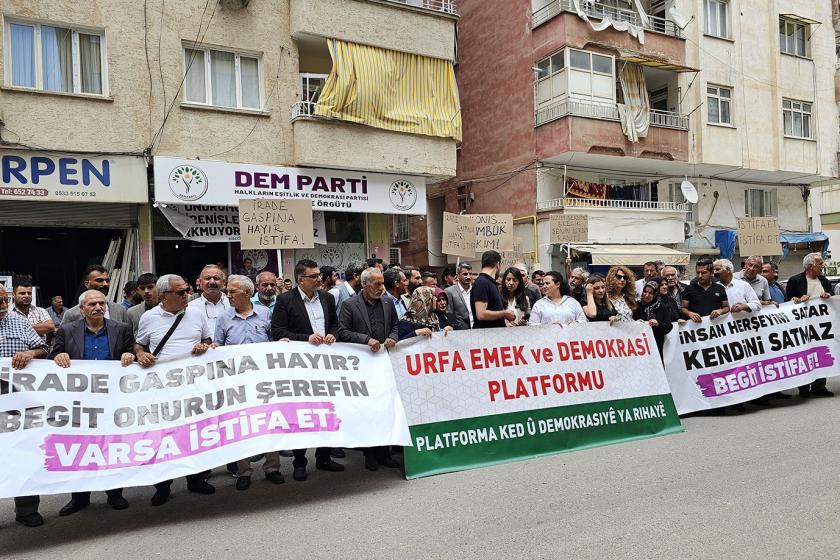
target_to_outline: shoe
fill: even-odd
[[[333,472],[341,472],[345,470],[344,465],[338,463],[332,460],[327,460],[327,461],[316,463],[316,469],[321,470]]]
[[[769,395],[768,396],[769,398],[774,399],[785,400],[789,400],[793,398],[792,396],[782,392],[776,392]]]
[[[740,404],[731,405],[731,407],[730,407],[733,411],[740,412],[745,412],[746,408],[743,404],[739,403]]]
[[[374,471],[378,470],[379,463],[374,456],[365,456],[365,467],[367,470]]]
[[[289,458],[294,457],[294,451],[284,450],[283,451],[279,451],[279,456]]]
[[[305,467],[294,467],[293,474],[293,480],[301,482],[307,480],[307,472]]]
[[[108,497],[107,502],[113,509],[118,510],[123,510],[129,508],[129,503],[124,497],[120,495],[121,496]]]
[[[390,468],[400,468],[401,466],[400,462],[396,460],[391,457],[387,457],[379,460],[379,464],[385,467]]]
[[[226,469],[228,473],[232,476],[236,477],[238,474],[238,468],[237,463],[233,462],[234,463],[229,463],[226,465]]]
[[[240,491],[243,491],[249,489],[251,481],[251,477],[243,475],[238,477],[235,484],[235,488]]]
[[[21,524],[28,527],[37,527],[43,525],[44,521],[42,516],[37,512],[22,516],[16,516],[16,521]]]
[[[824,387],[819,388],[810,390],[811,397],[833,397],[835,394]]]
[[[156,491],[151,500],[151,506],[160,506],[166,503],[171,494],[171,490],[168,488],[161,488]]]
[[[285,480],[281,472],[276,471],[265,474],[265,476],[268,481],[274,484],[284,484]]]
[[[341,459],[346,458],[346,454],[343,448],[332,448],[330,451],[330,455],[332,458],[336,458]]]
[[[799,397],[802,398],[809,398],[811,397],[811,393],[810,389],[799,389]]]
[[[85,508],[90,504],[89,500],[77,500],[71,499],[59,512],[59,517],[67,516],[71,515]]]
[[[215,487],[205,481],[197,481],[199,482],[188,483],[187,486],[188,490],[191,492],[207,495],[214,494],[215,492]]]
[[[751,401],[751,404],[758,406],[770,406],[771,404],[768,396],[764,396],[760,397]]]

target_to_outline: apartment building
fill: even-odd
[[[464,128],[456,179],[430,187],[428,228],[436,221],[433,210],[514,213],[516,235],[537,266],[560,270],[570,247],[549,243],[548,217],[554,213],[587,214],[590,244],[571,247],[572,259],[597,266],[620,262],[636,265],[651,257],[687,265],[695,255],[728,253],[728,239],[738,216],[778,216],[789,249],[799,253],[811,248],[808,203],[811,188],[837,176],[837,109],[834,97],[834,42],[830,1],[675,0],[523,0],[502,4],[463,0],[459,4],[457,76],[461,93]],[[698,191],[698,202],[687,202],[679,185],[688,179]],[[428,244],[433,254],[438,246],[433,232]]]
[[[83,266],[102,257],[112,238],[123,238],[132,270],[195,274],[205,263],[220,262],[236,272],[247,255],[257,268],[290,273],[295,260],[307,256],[340,269],[374,254],[390,261],[393,231],[409,215],[425,215],[426,183],[453,177],[461,125],[453,68],[457,16],[451,0],[201,0],[132,2],[0,0],[3,40],[0,120],[2,171],[0,218],[0,269],[30,274],[50,293],[71,294]],[[234,232],[238,197],[310,197],[315,210],[319,244],[312,251],[241,251]]]

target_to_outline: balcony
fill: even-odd
[[[455,0],[383,0],[387,2],[405,5],[417,8],[453,15],[457,15],[455,4]]]
[[[587,199],[566,197],[537,202],[537,212],[549,211],[561,209],[591,209],[645,211],[681,212],[686,214],[690,211],[688,203],[649,201],[619,200],[601,199]]]
[[[583,12],[590,18],[594,20],[600,20],[607,16],[616,21],[625,21],[649,31],[678,38],[683,38],[682,30],[671,21],[661,17],[648,15],[648,24],[644,25],[638,13],[632,10],[611,6],[597,0],[581,0],[580,4]],[[532,29],[540,26],[563,12],[569,12],[573,14],[577,14],[572,0],[555,0],[532,13]]]
[[[570,99],[565,99],[537,108],[535,115],[535,127],[568,116],[577,116],[581,117],[614,121],[619,122],[618,104],[596,103]],[[650,114],[650,125],[656,127],[687,131],[689,127],[689,117],[678,113],[651,109]]]

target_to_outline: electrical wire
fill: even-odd
[[[148,47],[148,13],[147,8],[148,4],[148,0],[144,0],[144,49],[149,81],[148,102],[149,118],[148,129],[149,141],[151,144],[152,132],[152,108],[153,86],[153,82]]]
[[[159,28],[158,47],[158,61],[159,73],[161,82],[163,102],[162,107],[164,111],[163,115],[164,121],[166,116],[165,111],[167,95],[166,94],[165,81],[162,68],[161,43],[163,32],[165,5],[166,0],[162,0],[161,7]]]

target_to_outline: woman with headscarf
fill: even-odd
[[[435,312],[436,300],[434,291],[431,287],[422,286],[415,289],[411,297],[408,309],[399,323],[398,328],[399,341],[418,336],[431,337],[433,332],[453,330],[449,325],[441,330],[439,317]]]
[[[448,299],[444,291],[438,287],[435,290],[435,314],[438,318],[440,330],[444,330],[449,324],[446,314],[448,306]]]
[[[674,321],[669,305],[663,300],[671,298],[661,298],[659,291],[660,285],[654,279],[645,284],[641,295],[641,299],[633,314],[635,320],[648,323],[652,328],[656,344],[661,357],[665,337],[673,328],[672,322]]]
[[[608,272],[606,279],[607,296],[612,306],[616,311],[621,321],[632,321],[634,311],[637,306],[635,294],[635,276],[631,270],[623,266],[613,266]]]
[[[507,304],[507,309],[513,311],[516,317],[514,321],[505,321],[507,327],[527,325],[530,314],[530,305],[524,283],[522,273],[518,268],[511,267],[506,270],[502,276],[502,283],[500,287],[500,291],[503,303]]]

